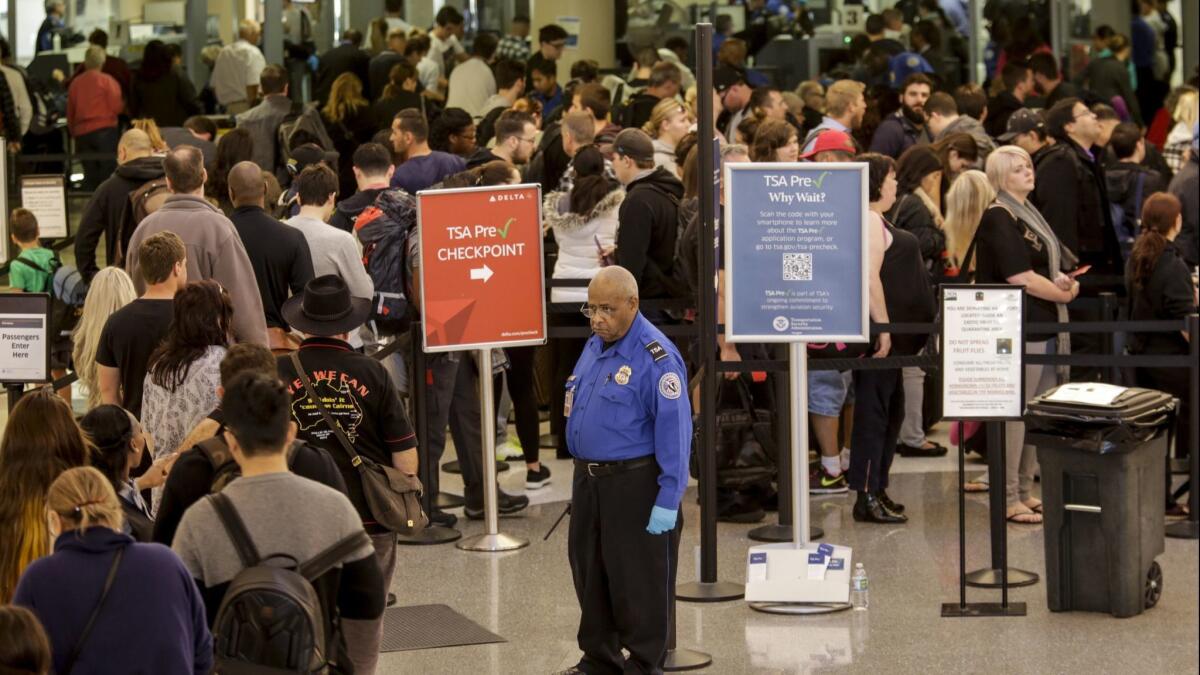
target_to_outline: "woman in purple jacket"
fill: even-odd
[[[56,536],[53,554],[32,563],[23,573],[16,590],[13,603],[30,608],[42,623],[51,642],[55,672],[82,675],[86,673],[208,673],[212,665],[212,637],[207,626],[204,604],[187,569],[170,549],[158,544],[140,544],[121,532],[123,518],[121,505],[108,479],[93,467],[80,467],[66,471],[50,486],[47,502],[51,532]]]

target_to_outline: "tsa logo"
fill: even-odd
[[[778,316],[773,319],[772,325],[775,330],[779,332],[785,331],[790,327],[790,322],[786,316]]]

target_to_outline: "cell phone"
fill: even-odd
[[[1091,269],[1092,265],[1086,264],[1068,273],[1068,277],[1069,275],[1073,279],[1087,273]]]
[[[604,248],[598,236],[599,235],[594,235],[594,241],[599,255],[602,261],[604,266],[610,266],[614,264],[613,256],[604,254]]]

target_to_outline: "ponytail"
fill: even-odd
[[[1141,289],[1151,276],[1159,258],[1169,243],[1167,236],[1175,226],[1181,212],[1181,204],[1176,197],[1168,193],[1155,193],[1146,199],[1142,208],[1142,216],[1141,231],[1133,247],[1131,254],[1131,275],[1134,288]]]
[[[63,472],[50,487],[47,499],[48,508],[58,515],[63,524],[64,530],[70,529],[82,532],[92,527],[98,526],[120,531],[124,521],[122,510],[112,485],[100,471],[91,467],[77,467]]]

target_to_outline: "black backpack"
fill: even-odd
[[[284,556],[261,556],[231,500],[222,493],[208,496],[244,568],[230,581],[218,610],[212,629],[215,645],[214,673],[329,673],[332,666],[336,672],[340,637],[335,609],[323,607],[313,582],[338,564],[348,555],[371,542],[364,530],[359,530],[331,546],[304,563],[294,562],[291,568],[264,564],[270,557],[288,559]],[[332,630],[326,635],[326,615],[333,615]]]
[[[411,269],[408,258],[409,240],[417,225],[417,204],[414,197],[402,189],[395,188],[381,191],[372,205],[364,209],[355,220],[354,230],[363,247],[363,254],[366,270],[374,285],[370,320],[383,334],[394,335],[407,331],[418,308],[410,301],[412,288]]]
[[[213,472],[213,476],[210,486],[209,494],[217,494],[235,479],[242,475],[240,465],[235,461],[229,448],[220,434],[211,438],[203,440],[195,446],[200,453],[209,463]],[[289,448],[287,452],[287,462],[289,470],[293,469],[294,461],[301,441],[295,441]]]
[[[729,489],[744,489],[752,486],[769,485],[777,473],[777,452],[773,428],[774,420],[771,410],[756,406],[745,377],[740,377],[733,383],[719,382],[716,406],[716,436],[714,440],[717,483],[719,487]],[[693,451],[690,457],[689,471],[693,478],[700,478],[698,452]],[[699,448],[700,425],[697,417],[693,433],[693,448]],[[731,388],[736,390],[738,403],[731,406],[725,402]]]

